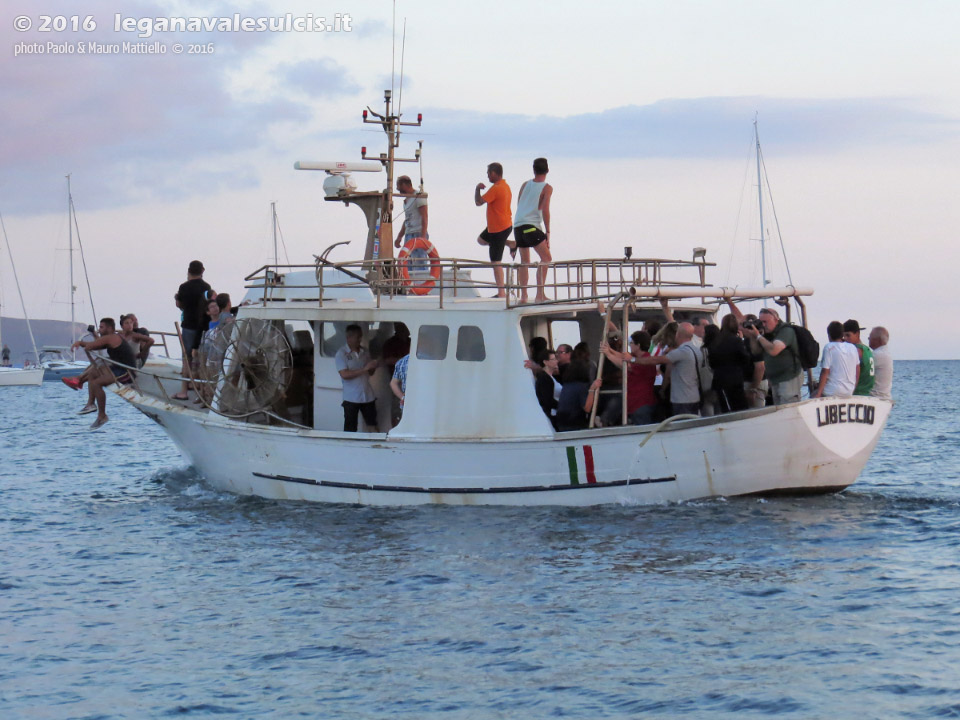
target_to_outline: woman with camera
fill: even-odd
[[[708,354],[710,365],[714,372],[713,387],[717,397],[717,412],[722,413],[746,410],[748,406],[743,383],[752,378],[753,366],[749,353],[740,335],[740,326],[737,317],[728,313],[721,321],[720,332],[715,341],[710,345]]]

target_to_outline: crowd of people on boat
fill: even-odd
[[[805,331],[782,321],[776,308],[764,308],[756,315],[742,313],[732,302],[719,327],[700,316],[688,322],[676,322],[666,300],[661,303],[667,321],[649,320],[629,337],[627,350],[622,349],[620,333],[612,324],[601,347],[601,367],[592,360],[587,343],[549,348],[544,337],[533,338],[525,366],[533,371],[535,392],[541,408],[557,431],[587,429],[593,417],[593,427],[620,425],[623,417],[622,380],[626,372],[626,415],[628,424],[644,425],[678,415],[707,416],[800,401],[804,370],[802,341]],[[861,343],[859,324],[852,320],[829,323],[827,344],[819,361],[821,369],[818,383],[810,388],[810,397],[869,395],[891,400],[892,359],[888,352],[889,332],[879,325],[871,330],[867,344]]]
[[[891,400],[892,360],[888,352],[889,332],[879,325],[870,332],[868,345],[860,341],[861,326],[854,320],[830,323],[824,352],[807,367],[801,359],[811,350],[803,346],[806,330],[782,321],[776,308],[762,308],[757,315],[742,313],[733,302],[717,327],[704,315],[677,322],[667,301],[661,301],[665,322],[651,318],[629,337],[626,351],[618,328],[610,323],[596,362],[586,342],[550,348],[544,337],[533,337],[525,365],[533,374],[534,393],[542,410],[558,432],[595,428],[623,424],[623,376],[626,372],[626,423],[641,426],[676,416],[709,416],[801,401],[804,371],[819,361],[820,381],[810,387],[810,397],[869,395]],[[399,422],[405,400],[411,336],[405,325],[396,322],[394,335],[382,346],[382,359],[374,359],[362,344],[363,332],[359,324],[346,327],[346,344],[337,352],[335,363],[343,384],[344,431],[356,433],[360,415],[369,428],[377,427],[376,395],[369,379],[380,366],[386,366],[391,378],[390,387],[396,401],[391,414],[393,427]]]
[[[783,322],[776,309],[763,307],[757,315],[744,314],[733,302],[717,327],[705,315],[677,322],[667,300],[660,301],[665,320],[649,319],[626,339],[611,322],[596,361],[586,342],[550,348],[543,337],[532,338],[525,366],[532,371],[535,394],[543,411],[557,432],[620,425],[625,415],[629,424],[644,425],[678,415],[706,416],[800,401],[804,370],[818,363],[803,365],[805,329]],[[892,373],[888,331],[880,326],[872,328],[866,345],[861,340],[859,322],[832,321],[827,328],[828,341],[819,360],[820,378],[810,389],[810,397],[870,395],[890,400]],[[390,415],[395,427],[403,411],[411,341],[408,327],[396,322],[394,335],[382,346],[382,357],[376,361],[362,345],[363,329],[357,324],[345,328],[346,344],[336,353],[335,364],[343,385],[344,432],[357,432],[360,415],[368,427],[377,427],[375,396],[369,377],[382,365],[387,367],[395,402]],[[203,280],[204,264],[194,259],[174,298],[182,314],[183,384],[173,399],[187,400],[190,383],[197,378],[201,386],[195,402],[203,402],[202,380],[220,373],[216,337],[234,319],[236,311],[226,293],[217,293]],[[88,400],[79,413],[98,413],[92,429],[107,423],[105,386],[130,383],[155,342],[132,313],[120,316],[120,329],[110,317],[101,319],[99,330],[73,344],[89,353],[91,365],[80,377],[63,379],[74,390],[87,386]]]

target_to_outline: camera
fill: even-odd
[[[762,322],[758,319],[751,319],[743,322],[743,327],[754,329],[761,333],[765,333],[765,329]]]

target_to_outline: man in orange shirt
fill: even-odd
[[[478,183],[475,190],[475,203],[478,207],[486,203],[487,227],[478,237],[478,243],[489,247],[490,262],[495,263],[494,270],[498,293],[496,297],[502,298],[506,297],[503,268],[501,264],[504,248],[512,230],[512,218],[511,211],[512,193],[510,188],[503,178],[503,169],[501,163],[491,163],[487,169],[487,178],[493,185],[487,192],[481,195],[481,191],[486,187],[484,183]]]

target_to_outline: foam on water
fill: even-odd
[[[105,431],[90,434],[75,413],[79,396],[60,385],[4,389],[0,439],[0,548],[0,718],[247,717],[462,718],[682,716],[951,717],[960,709],[960,615],[955,602],[960,570],[960,499],[951,398],[960,390],[960,363],[926,362],[897,364],[898,405],[862,480],[841,495],[806,498],[738,498],[655,506],[588,508],[373,508],[307,505],[235,496],[213,490],[185,464],[156,425],[112,397]]]

